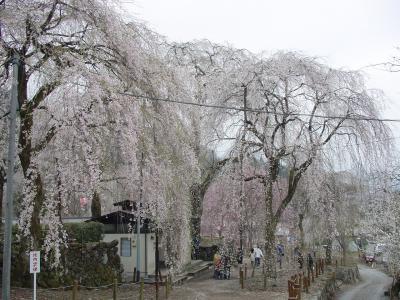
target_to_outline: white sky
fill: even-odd
[[[400,0],[246,0],[136,0],[134,1],[123,1],[128,10],[137,20],[145,22],[150,28],[165,36],[171,41],[187,41],[206,38],[213,42],[231,45],[238,48],[245,48],[256,53],[264,51],[268,53],[278,50],[295,50],[307,55],[320,57],[326,63],[336,68],[353,69],[363,69],[366,73],[369,87],[382,89],[389,100],[385,103],[383,117],[400,119],[400,73],[391,73],[367,66],[387,61],[394,55],[400,56],[400,51],[394,48],[400,46]],[[400,132],[400,123],[394,129]]]

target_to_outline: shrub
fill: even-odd
[[[80,243],[97,242],[101,241],[103,237],[104,230],[104,226],[102,223],[94,222],[90,222],[86,223],[68,223],[63,225],[66,230],[70,241],[73,240]]]

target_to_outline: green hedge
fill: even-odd
[[[81,243],[94,242],[98,242],[102,240],[104,231],[104,224],[96,222],[91,222],[85,223],[68,223],[64,224],[64,228],[65,228],[68,235],[69,241],[75,241]]]

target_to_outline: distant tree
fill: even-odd
[[[268,273],[272,274],[274,264],[275,234],[278,223],[287,207],[292,200],[300,180],[315,158],[328,144],[344,142],[356,144],[388,136],[388,128],[377,120],[359,120],[359,116],[366,116],[370,119],[375,119],[380,115],[376,106],[376,95],[369,93],[365,88],[362,77],[359,73],[333,69],[320,63],[316,59],[291,52],[287,53],[280,52],[267,58],[255,56],[250,52],[217,45],[206,42],[201,42],[191,47],[197,51],[187,51],[187,47],[176,48],[176,52],[183,54],[187,64],[192,64],[202,78],[202,84],[198,88],[219,106],[228,106],[232,109],[210,111],[213,133],[212,138],[225,144],[228,140],[235,145],[229,155],[239,157],[242,143],[246,153],[260,156],[264,164],[264,172],[243,178],[244,181],[255,180],[261,181],[264,187],[265,219],[264,236]],[[278,188],[280,169],[285,166],[287,184]],[[280,199],[280,203],[275,206],[272,199]]]
[[[95,191],[92,198],[91,207],[91,211],[92,217],[100,217],[101,215],[101,203],[99,194]]]

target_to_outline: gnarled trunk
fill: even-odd
[[[212,184],[213,180],[218,173],[228,161],[228,159],[224,159],[215,163],[206,169],[202,170],[202,181],[193,183],[190,190],[191,192],[191,225],[192,247],[192,258],[197,259],[198,249],[201,239],[200,232],[203,202],[206,193],[208,188]]]
[[[42,232],[40,222],[40,214],[45,197],[44,189],[43,188],[43,183],[40,174],[38,174],[36,178],[34,180],[34,184],[36,188],[36,192],[34,196],[34,207],[33,212],[31,218],[31,223],[30,232],[32,237],[34,249],[39,249],[41,241],[42,236]]]
[[[267,221],[265,229],[265,242],[264,246],[265,250],[264,259],[266,263],[266,275],[271,278],[276,277],[276,270],[275,249],[275,242],[276,222],[273,220],[269,221]]]
[[[204,196],[204,192],[203,192],[200,184],[194,183],[191,188],[191,224],[192,246],[192,259],[198,259],[198,255],[200,240],[200,231],[202,211],[202,207]]]
[[[275,241],[275,235],[277,223],[275,219],[272,202],[273,200],[273,194],[272,190],[273,182],[271,181],[266,184],[266,193],[265,197],[266,211],[265,239],[264,247],[265,249],[264,259],[266,263],[266,276],[271,277],[269,278],[275,277],[276,267],[276,261],[274,257]]]
[[[20,64],[18,83],[18,96],[20,107],[20,117],[21,127],[19,133],[19,149],[20,147],[19,157],[23,173],[25,179],[33,181],[35,194],[33,197],[34,207],[31,218],[30,234],[31,234],[33,241],[33,246],[38,249],[42,235],[42,232],[40,224],[40,214],[45,196],[42,179],[39,173],[34,176],[32,170],[37,171],[36,166],[32,166],[32,156],[34,155],[35,151],[32,146],[33,113],[35,109],[56,86],[43,87],[38,91],[31,101],[27,102],[27,86],[28,80],[24,63],[23,60]]]

